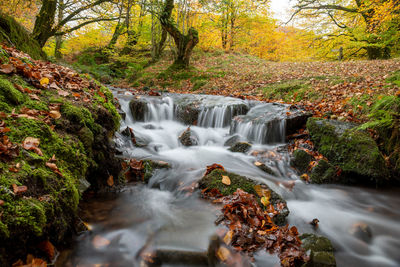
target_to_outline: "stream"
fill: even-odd
[[[169,169],[157,169],[147,185],[129,184],[117,194],[105,194],[100,198],[92,199],[83,204],[82,219],[90,225],[91,230],[83,233],[77,237],[72,250],[62,253],[55,266],[141,266],[139,256],[148,245],[161,250],[200,252],[207,251],[210,238],[218,229],[214,222],[218,213],[218,207],[200,198],[198,190],[191,194],[181,190],[201,178],[207,166],[216,163],[221,164],[227,171],[246,176],[266,184],[285,199],[290,211],[288,223],[297,227],[300,233],[313,233],[328,237],[334,245],[337,266],[390,267],[400,266],[400,188],[382,190],[338,185],[313,185],[302,182],[289,164],[289,156],[284,142],[286,122],[279,119],[281,106],[265,105],[260,102],[245,102],[250,110],[236,112],[229,103],[237,101],[231,98],[213,97],[202,99],[202,109],[197,118],[197,126],[190,126],[198,139],[198,145],[186,147],[179,143],[178,136],[189,127],[177,119],[176,102],[183,101],[180,96],[142,97],[146,104],[143,121],[137,121],[130,112],[129,102],[137,97],[127,92],[114,89],[114,93],[120,102],[121,108],[127,115],[122,122],[121,131],[130,126],[138,139],[147,145],[143,147],[135,147],[129,139],[120,133],[116,134],[115,141],[124,158],[147,159],[167,162],[173,167]],[[243,118],[234,123],[232,119],[237,115],[253,114],[255,119],[258,113],[267,111],[275,118],[269,126],[255,125]],[[232,137],[250,142],[254,145],[247,154],[229,151],[226,142]],[[279,257],[260,250],[255,256],[254,266],[279,266]],[[277,175],[273,176],[265,173],[253,164],[257,160],[270,167]],[[316,230],[308,223],[318,217],[319,226]],[[205,266],[166,263],[161,266]],[[294,186],[291,190],[283,185],[293,180]],[[213,102],[211,107],[203,104]]]

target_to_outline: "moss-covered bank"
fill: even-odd
[[[90,92],[87,98],[74,97],[72,92],[66,96],[61,96],[60,91],[50,88],[38,90],[18,74],[0,74],[0,101],[1,145],[13,144],[0,154],[0,244],[8,244],[0,247],[0,266],[9,266],[19,258],[24,259],[29,252],[48,261],[50,256],[37,245],[47,240],[59,248],[65,243],[74,231],[78,219],[76,214],[81,195],[90,183],[94,190],[108,187],[107,180],[110,176],[118,177],[120,170],[120,162],[114,158],[114,150],[111,139],[118,125],[120,119],[113,102],[113,97],[110,91],[93,81],[86,83],[93,85],[93,89],[79,88],[82,92]],[[29,137],[39,140],[38,149],[30,149],[22,144]],[[14,155],[8,154],[13,147]],[[114,179],[114,184],[118,184],[118,179]]]

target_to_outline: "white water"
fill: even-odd
[[[391,192],[336,185],[307,185],[300,181],[288,164],[288,155],[282,151],[281,144],[269,145],[258,144],[253,146],[252,150],[260,151],[257,156],[230,152],[223,144],[231,136],[229,127],[211,128],[214,124],[201,124],[190,127],[199,137],[199,146],[183,147],[176,138],[188,127],[171,119],[171,102],[165,101],[164,111],[159,105],[154,107],[146,122],[134,122],[129,111],[129,97],[117,95],[123,109],[127,114],[127,119],[122,123],[121,130],[128,126],[132,128],[136,136],[148,142],[147,148],[136,148],[122,135],[117,135],[116,141],[122,149],[125,157],[142,159],[147,158],[166,161],[172,165],[171,170],[157,170],[148,185],[128,187],[116,197],[95,202],[87,208],[94,228],[92,234],[87,234],[80,237],[69,259],[75,264],[93,263],[98,264],[112,263],[112,266],[137,266],[137,254],[148,241],[155,247],[181,250],[202,251],[207,249],[208,239],[216,230],[214,223],[217,207],[199,199],[198,194],[188,195],[179,189],[201,178],[207,165],[218,163],[222,165],[228,170],[266,183],[287,200],[290,212],[289,223],[297,226],[300,232],[312,232],[326,236],[332,240],[336,250],[335,254],[338,266],[387,267],[400,266],[400,209],[400,190],[396,189]],[[367,243],[350,234],[351,227],[357,223],[365,223],[372,229],[372,242]],[[279,262],[276,256],[260,251],[256,256],[255,266],[273,266]],[[266,174],[253,165],[255,160],[263,162],[274,170],[280,177],[274,177]],[[99,235],[112,241],[106,248],[93,248],[92,242],[95,235]],[[254,130],[248,129],[243,135],[256,139],[262,135],[262,129]],[[295,180],[295,187],[291,192],[278,182]],[[308,223],[316,217],[320,220],[319,227],[315,232]],[[212,113],[201,115],[203,121],[217,121]]]

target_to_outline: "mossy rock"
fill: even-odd
[[[158,169],[168,169],[172,167],[166,162],[149,160],[144,160],[143,163],[143,167],[144,174],[143,179],[145,183],[148,183],[151,177],[153,176],[155,170],[156,171]]]
[[[0,42],[4,42],[14,46],[18,49],[28,54],[35,59],[46,59],[46,55],[39,45],[37,41],[32,38],[28,31],[13,18],[0,12]]]
[[[308,233],[300,236],[300,240],[302,241],[302,246],[306,251],[306,252],[310,254],[310,261],[303,265],[303,267],[332,267],[336,266],[336,261],[334,255],[334,250],[330,240],[327,238],[322,236],[318,236],[313,234]]]
[[[198,137],[195,132],[194,132],[189,128],[188,128],[183,132],[182,132],[178,138],[179,141],[182,145],[187,146],[195,146],[199,144]]]
[[[337,178],[336,170],[335,166],[334,166],[325,160],[320,160],[317,165],[313,168],[310,176],[310,180],[314,183],[320,184],[327,183],[332,183],[336,181],[337,181],[338,176]]]
[[[315,118],[310,118],[307,123],[307,128],[310,134],[311,138],[319,152],[323,154],[328,159],[330,163],[341,168],[342,172],[340,177],[338,178],[338,182],[345,183],[358,183],[369,184],[374,183],[381,184],[387,182],[389,178],[389,171],[385,164],[385,161],[376,143],[367,132],[355,129],[355,125],[348,123],[330,120],[326,120]]]
[[[204,189],[206,188],[211,189],[217,189],[224,196],[232,195],[235,191],[239,188],[248,193],[255,195],[259,201],[261,206],[263,206],[260,201],[260,199],[257,194],[254,187],[259,184],[252,180],[244,176],[237,175],[237,174],[224,171],[225,170],[215,169],[207,175],[202,178],[199,182],[199,188]],[[278,203],[284,203],[286,207],[286,201],[279,195],[270,188],[266,184],[261,185],[271,192],[270,203],[274,205]],[[284,224],[289,213],[289,210],[285,207],[280,214],[273,218],[274,222],[279,225],[283,225]],[[228,185],[222,183],[222,176],[228,176],[232,184]]]
[[[251,149],[252,145],[246,142],[237,142],[228,149],[233,152],[246,153]]]
[[[313,157],[305,151],[301,149],[298,149],[293,152],[293,153],[291,161],[291,165],[294,167],[302,174],[306,172],[308,168],[310,162],[312,161]]]

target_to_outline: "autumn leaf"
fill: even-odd
[[[61,113],[59,111],[55,110],[51,110],[49,113],[50,117],[52,117],[54,119],[59,119],[61,117]]]
[[[9,64],[2,64],[4,65],[0,65],[0,72],[5,73],[3,74],[8,74],[12,73],[16,70],[14,66],[15,65]]]
[[[231,186],[231,181],[229,177],[227,176],[222,176],[222,178],[221,182],[224,184],[229,186],[230,184]]]
[[[258,161],[257,161],[253,163],[255,164],[254,165],[258,167],[263,165],[264,164]]]
[[[40,85],[45,86],[49,84],[49,79],[46,77],[42,78],[40,81]]]
[[[110,175],[107,180],[107,182],[108,186],[112,187],[114,184],[114,179],[112,175]]]
[[[209,166],[208,165],[205,173],[204,176],[208,175],[210,173],[214,170],[217,169],[224,170],[224,167],[222,165],[218,164],[214,163],[216,164],[213,164]]]
[[[43,154],[41,150],[38,147],[40,143],[40,140],[37,138],[31,137],[27,137],[23,142],[23,148],[27,150],[31,150],[35,152],[37,154],[41,156],[43,156]]]
[[[2,206],[6,203],[4,201],[0,199],[0,206]]]
[[[268,206],[270,203],[269,198],[268,198],[264,196],[263,197],[262,196],[260,200],[261,202],[264,206]]]
[[[227,248],[223,247],[219,247],[219,249],[217,251],[216,256],[223,262],[227,261],[231,254],[229,250]]]
[[[51,260],[53,260],[55,256],[56,250],[54,246],[49,240],[45,240],[38,244],[38,248],[45,253],[46,253],[47,257]]]
[[[70,93],[66,91],[60,89],[59,91],[58,89],[58,95],[63,96],[65,97],[70,95]]]
[[[63,176],[62,174],[55,163],[46,162],[45,165],[53,171],[53,172],[62,177]]]
[[[223,239],[223,240],[226,245],[230,245],[231,241],[232,243],[232,239],[234,232],[231,230],[229,230],[225,235]]]
[[[27,186],[17,186],[16,184],[12,184],[13,191],[15,195],[20,195],[27,191],[28,187],[27,189]]]

